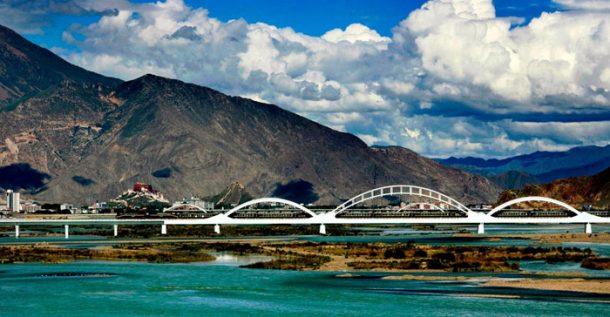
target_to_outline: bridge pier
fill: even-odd
[[[217,223],[215,226],[214,224],[214,231],[216,234],[220,234],[221,233],[220,231],[220,227]]]
[[[484,223],[479,223],[478,225],[477,234],[484,234],[485,232]]]
[[[325,224],[321,224],[320,227],[319,233],[322,235],[326,235],[327,234]]]
[[[586,223],[585,226],[585,233],[587,234],[591,234],[592,232],[592,228],[591,223]]]
[[[19,238],[20,232],[20,227],[19,225],[15,225],[15,238]]]
[[[118,226],[116,223],[114,226],[113,224],[114,237],[117,237],[118,235]]]
[[[167,226],[166,224],[162,224],[161,227],[161,233],[162,235],[166,235],[167,233]]]
[[[69,225],[65,224],[67,225],[64,225],[65,237],[65,239],[68,239],[69,237]]]

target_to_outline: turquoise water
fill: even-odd
[[[259,260],[228,257],[211,264],[184,264],[178,265],[108,262],[82,262],[57,265],[25,264],[0,266],[0,316],[244,316],[436,316],[605,316],[610,308],[609,304],[571,302],[580,298],[568,293],[548,293],[487,289],[469,283],[383,280],[375,273],[359,278],[338,278],[335,273],[240,269],[237,264]],[[522,299],[474,297],[491,293],[507,295],[521,295]],[[518,274],[506,274],[499,277],[519,277]]]
[[[473,282],[384,280],[381,273],[369,273],[351,278],[342,278],[335,276],[345,272],[300,272],[246,269],[238,265],[269,259],[264,257],[237,257],[220,253],[217,261],[210,263],[182,264],[155,264],[120,262],[79,262],[59,265],[23,264],[0,265],[0,317],[9,316],[257,316],[606,316],[610,310],[610,296],[584,296],[578,293],[484,288]],[[287,240],[366,242],[405,242],[413,239],[416,243],[477,245],[531,245],[537,241],[517,239],[501,239],[494,241],[463,240],[438,232],[415,232],[407,228],[388,228],[379,236],[302,236],[278,237]],[[526,272],[583,272],[599,278],[610,278],[610,273],[583,269],[576,263],[549,264],[541,261],[521,262],[521,268]],[[543,230],[547,232],[579,232],[580,227],[566,226],[543,227],[534,226],[488,228],[489,235],[500,237],[507,234]],[[563,246],[588,247],[603,255],[610,256],[610,244],[597,244],[567,243]],[[95,240],[103,240],[112,245],[112,239],[92,236],[72,236],[69,241],[83,243],[71,245],[85,247]],[[514,273],[497,274],[466,274],[478,279],[532,277],[526,274]],[[22,239],[29,242],[49,240],[49,236]],[[1,238],[0,243],[15,242],[14,238]],[[449,273],[428,273],[423,275],[452,275]],[[493,298],[501,295],[508,298]]]

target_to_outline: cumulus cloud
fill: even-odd
[[[345,30],[338,29],[334,29],[325,33],[321,38],[327,41],[334,43],[338,43],[344,41],[348,42],[353,44],[359,42],[369,42],[378,43],[378,48],[382,49],[386,48],[388,43],[391,41],[389,38],[380,36],[378,32],[369,28],[364,25],[357,23],[349,25]]]
[[[526,24],[515,24],[519,19],[497,17],[491,0],[431,0],[410,14],[393,29],[389,38],[360,23],[351,24],[344,29],[333,29],[318,37],[305,35],[290,28],[280,28],[264,23],[249,23],[242,19],[223,22],[210,16],[205,8],[191,8],[181,0],[140,3],[89,0],[75,2],[84,10],[115,13],[103,15],[97,22],[67,30],[63,37],[78,47],[78,51],[65,55],[70,61],[92,70],[125,79],[131,79],[146,73],[154,73],[212,87],[228,93],[273,103],[339,130],[352,132],[370,144],[398,144],[431,156],[461,155],[502,156],[546,149],[560,149],[583,144],[601,144],[610,142],[610,60],[610,15],[602,9],[605,1],[581,1],[557,0],[567,10],[542,14]],[[572,122],[584,118],[598,122]]]

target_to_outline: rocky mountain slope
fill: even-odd
[[[119,84],[120,80],[106,77],[83,69],[69,63],[47,50],[27,41],[10,29],[0,25],[0,110],[10,110],[28,98],[55,86],[65,80],[76,82],[85,85],[113,86]]]
[[[498,204],[517,197],[528,196],[540,196],[551,197],[563,201],[580,209],[583,205],[592,205],[594,208],[606,210],[610,207],[610,168],[592,176],[583,176],[556,180],[550,183],[538,185],[530,185],[526,186],[521,190],[508,190],[503,192],[500,196]]]
[[[35,46],[11,31],[2,28],[0,64],[12,71],[0,71],[0,81],[4,90],[10,92],[0,117],[0,166],[13,174],[16,165],[33,179],[27,184],[18,186],[31,191],[37,200],[46,201],[90,202],[114,197],[137,181],[148,183],[164,192],[170,200],[192,195],[207,196],[217,193],[232,183],[239,182],[255,197],[271,195],[279,189],[284,197],[298,197],[299,193],[286,193],[286,188],[307,188],[307,202],[314,196],[318,203],[334,203],[374,187],[399,183],[426,186],[446,193],[466,202],[495,201],[500,188],[487,179],[444,166],[404,148],[371,148],[351,134],[338,132],[275,106],[237,97],[228,96],[208,88],[151,75],[124,82],[94,74],[67,63],[48,51]],[[9,68],[16,58],[28,65],[21,75],[20,68]],[[9,188],[13,180],[4,179],[4,183]],[[47,80],[42,84],[36,79],[43,77]],[[10,82],[19,82],[19,87],[11,86]],[[283,186],[296,183],[308,186]]]
[[[531,175],[525,172],[512,170],[506,172],[488,177],[493,181],[504,188],[516,189],[520,189],[530,184],[537,184],[541,181],[536,177]]]
[[[219,193],[213,196],[205,197],[205,200],[213,202],[217,206],[230,208],[231,206],[235,206],[253,199],[252,195],[249,194],[242,184],[238,182],[232,183]]]

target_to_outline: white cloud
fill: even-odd
[[[555,0],[555,2],[568,8],[582,9],[591,10],[610,10],[610,0]]]
[[[371,29],[364,25],[357,23],[349,25],[345,30],[338,29],[334,29],[325,33],[321,38],[329,42],[336,43],[344,41],[354,44],[358,42],[369,42],[378,43],[377,48],[381,49],[385,49],[390,41],[390,38],[384,37],[374,30]]]
[[[414,11],[401,25],[399,31],[411,34],[420,54],[423,68],[440,79],[444,84],[452,83],[453,91],[468,95],[467,90],[473,86],[490,90],[495,96],[527,105],[532,102],[539,102],[549,96],[567,95],[582,98],[582,103],[595,102],[596,93],[587,88],[592,85],[599,87],[603,84],[596,69],[610,64],[610,16],[606,14],[585,12],[566,12],[544,13],[525,26],[512,28],[509,20],[496,18],[490,1],[429,1],[422,9]]]
[[[403,136],[404,134],[410,138],[417,139],[419,139],[421,132],[419,129],[414,129],[404,128]]]
[[[515,19],[497,18],[491,0],[433,0],[408,15],[393,31],[392,37],[385,37],[364,25],[355,23],[345,28],[330,30],[320,37],[310,36],[292,30],[261,23],[249,24],[242,19],[223,22],[209,16],[207,10],[190,8],[182,0],[137,4],[117,0],[109,3],[90,0],[82,2],[83,7],[95,10],[119,9],[117,14],[104,16],[97,22],[66,33],[64,37],[77,45],[80,50],[66,57],[70,60],[92,70],[130,80],[146,73],[154,73],[212,87],[231,94],[245,96],[274,103],[340,130],[355,133],[369,143],[398,144],[429,155],[506,155],[531,150],[610,141],[602,132],[601,123],[579,123],[579,128],[560,121],[582,117],[580,121],[610,119],[610,15],[602,10],[571,10],[542,14],[525,25],[513,26]],[[80,41],[72,33],[81,33],[86,40]],[[554,121],[545,125],[526,121]],[[570,1],[561,1],[566,8],[571,7]],[[586,125],[597,128],[585,132]]]

